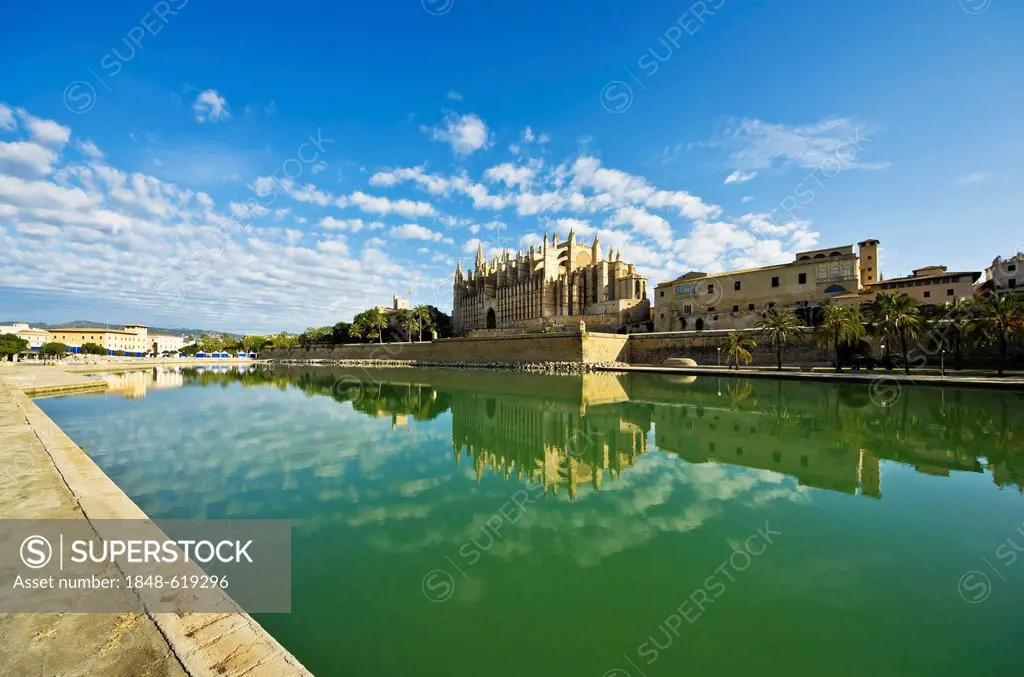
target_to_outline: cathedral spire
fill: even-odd
[[[475,263],[477,270],[482,270],[485,266],[485,261],[482,243],[482,242],[478,242],[478,246]]]
[[[456,274],[456,279],[461,279],[463,276],[463,272],[461,266],[461,258],[457,258],[457,266],[455,276]]]

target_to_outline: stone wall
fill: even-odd
[[[293,360],[358,359],[419,360],[445,362],[579,362],[593,363],[618,361],[642,365],[661,365],[669,357],[690,357],[700,365],[716,365],[719,358],[718,348],[724,348],[728,330],[706,330],[702,331],[629,334],[611,334],[589,331],[583,336],[574,331],[504,336],[476,336],[419,343],[403,343],[330,345],[266,350],[261,357]],[[807,366],[830,366],[834,360],[832,350],[815,345],[809,331],[784,347],[783,364]],[[770,366],[775,364],[775,349],[755,331],[750,331],[758,345],[753,352],[753,366]],[[965,349],[965,366],[982,366],[990,368],[995,365],[995,347]],[[1021,343],[1014,341],[1008,351],[1008,368],[1019,368],[1024,361]],[[868,337],[864,339],[876,357],[881,353],[878,338]],[[937,367],[939,362],[937,353],[928,358],[928,366]],[[949,369],[953,363],[952,355],[946,353],[946,365]],[[720,363],[727,363],[724,353]]]
[[[705,331],[637,334],[629,335],[628,357],[631,364],[650,365],[660,365],[670,357],[687,357],[693,359],[700,365],[716,365],[719,359],[718,349],[722,347],[721,364],[726,364],[725,347],[728,331],[720,330]],[[783,363],[818,366],[831,365],[834,359],[832,351],[816,346],[809,333],[785,345],[783,356]],[[757,331],[751,333],[758,345],[752,352],[753,359],[752,366],[769,366],[776,364],[776,353],[774,347],[757,335]]]
[[[582,348],[583,361],[589,363],[614,362],[629,362],[629,354],[630,336],[623,334],[588,333],[583,339]]]
[[[275,348],[264,351],[263,356],[269,359],[306,360],[325,359],[366,359],[417,360],[451,362],[514,362],[581,361],[583,352],[580,334],[571,332],[535,335],[452,338],[419,343],[351,344],[331,346],[326,345],[285,349]]]

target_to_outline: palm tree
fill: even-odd
[[[382,330],[390,325],[388,317],[378,309],[374,308],[365,313],[364,321],[366,330],[371,333],[376,331],[378,338],[378,342],[382,344]]]
[[[782,370],[782,356],[783,346],[800,333],[800,327],[798,319],[791,310],[783,308],[770,308],[765,317],[757,325],[760,330],[761,335],[766,337],[776,347],[777,357],[777,369]]]
[[[998,376],[1004,376],[1008,337],[1024,330],[1024,304],[1021,299],[1004,295],[992,294],[985,303],[979,304],[977,321],[978,327],[985,339],[998,341],[999,351]]]
[[[421,327],[421,320],[415,313],[415,311],[400,311],[399,322],[400,328],[404,331],[408,333],[408,341],[411,342],[415,331]],[[423,332],[420,328],[420,334]]]
[[[821,323],[816,327],[814,336],[817,343],[823,347],[832,347],[835,355],[835,370],[841,373],[841,367],[839,350],[840,346],[859,340],[865,333],[860,312],[858,307],[833,304],[824,307]]]
[[[741,361],[748,365],[752,360],[752,356],[751,352],[756,346],[755,340],[747,334],[733,330],[729,332],[726,341],[726,353],[730,370],[734,362],[738,370]]]
[[[350,326],[348,332],[351,338],[361,339],[367,337],[368,331],[364,323],[356,319]]]
[[[904,365],[904,372],[909,375],[910,366],[907,345],[908,338],[915,338],[924,326],[917,302],[906,294],[898,292],[881,292],[868,307],[868,313],[872,326],[886,338],[899,337]]]
[[[959,298],[954,301],[944,303],[944,321],[950,334],[945,341],[951,348],[954,358],[954,368],[958,371],[961,367],[963,340],[973,332],[975,307],[973,302],[966,298]]]
[[[411,310],[418,323],[418,330],[419,334],[418,339],[421,343],[423,339],[423,331],[424,323],[429,323],[431,320],[430,306],[422,304],[416,306]]]
[[[437,338],[437,325],[431,317],[427,317],[421,324],[421,331],[425,329],[430,332],[433,338]]]

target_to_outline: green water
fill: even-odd
[[[911,388],[879,407],[866,386],[647,375],[545,376],[509,373],[395,370],[360,371],[280,367],[270,371],[186,374],[179,387],[41,400],[39,404],[150,516],[169,518],[287,518],[293,521],[293,612],[257,619],[316,675],[570,676],[751,675],[908,676],[1020,674],[1024,572],[1024,394]]]

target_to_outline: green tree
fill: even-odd
[[[410,343],[418,329],[420,333],[420,341],[422,338],[422,319],[417,315],[415,311],[404,311],[399,311],[399,316],[398,320],[400,329],[407,334]]]
[[[245,335],[241,340],[241,344],[244,350],[248,352],[259,352],[272,341],[267,337],[259,335]]]
[[[425,330],[429,332],[433,338],[438,338],[439,334],[439,328],[432,317],[429,316],[425,319],[423,319],[420,325],[421,337],[422,342],[422,331]]]
[[[331,329],[330,341],[334,344],[341,344],[348,343],[351,337],[350,332],[351,324],[343,321],[338,321]]]
[[[390,326],[389,318],[376,307],[355,315],[353,324],[358,326],[358,333],[357,335],[368,338],[372,335],[376,334],[379,343],[383,343],[382,333],[384,329]]]
[[[423,329],[426,323],[431,323],[431,311],[430,306],[421,304],[414,307],[412,312],[417,321],[418,339],[421,343],[423,339]]]
[[[835,370],[841,373],[841,366],[839,349],[843,345],[859,340],[865,333],[859,309],[854,306],[847,306],[835,304],[830,304],[824,307],[821,323],[816,327],[814,335],[817,343],[823,347],[832,347],[835,357]]]
[[[726,340],[726,347],[727,363],[731,369],[733,364],[739,369],[740,363],[749,364],[752,360],[752,351],[757,345],[755,340],[745,333],[733,330],[728,333]]]
[[[303,346],[309,346],[315,344],[323,343],[328,341],[332,331],[332,327],[328,326],[320,327],[308,327],[299,337],[299,344]]]
[[[777,357],[777,369],[782,370],[782,358],[783,346],[800,333],[800,325],[798,319],[791,310],[784,308],[770,308],[766,315],[758,324],[761,335],[767,338],[771,344],[776,347]]]
[[[908,340],[917,336],[924,325],[917,302],[906,294],[898,292],[880,292],[868,306],[868,316],[871,326],[891,343],[891,338],[899,338],[903,359],[904,373],[910,375],[910,366],[907,344]]]
[[[943,318],[937,321],[944,324],[945,335],[944,344],[948,345],[954,357],[954,369],[961,369],[963,344],[974,332],[976,306],[971,300],[964,298],[959,298],[954,301],[945,302]]]
[[[271,337],[271,342],[274,348],[290,348],[298,345],[299,340],[298,336],[291,335],[283,331]]]
[[[91,342],[87,342],[82,345],[80,350],[81,354],[100,355],[107,355],[107,350],[98,344]]]
[[[1020,298],[1006,295],[991,294],[984,302],[978,305],[977,324],[983,342],[996,342],[999,350],[998,375],[1004,376],[1008,340],[1012,335],[1024,332],[1024,306]]]
[[[59,342],[49,342],[42,344],[38,352],[42,358],[54,357],[61,359],[67,354],[68,348],[66,344]]]
[[[14,334],[2,334],[0,337],[0,356],[4,356],[7,359],[11,359],[15,355],[28,350],[28,341]]]
[[[224,346],[224,342],[221,337],[207,334],[203,336],[199,339],[198,344],[202,352],[210,353],[215,352],[219,352]]]

